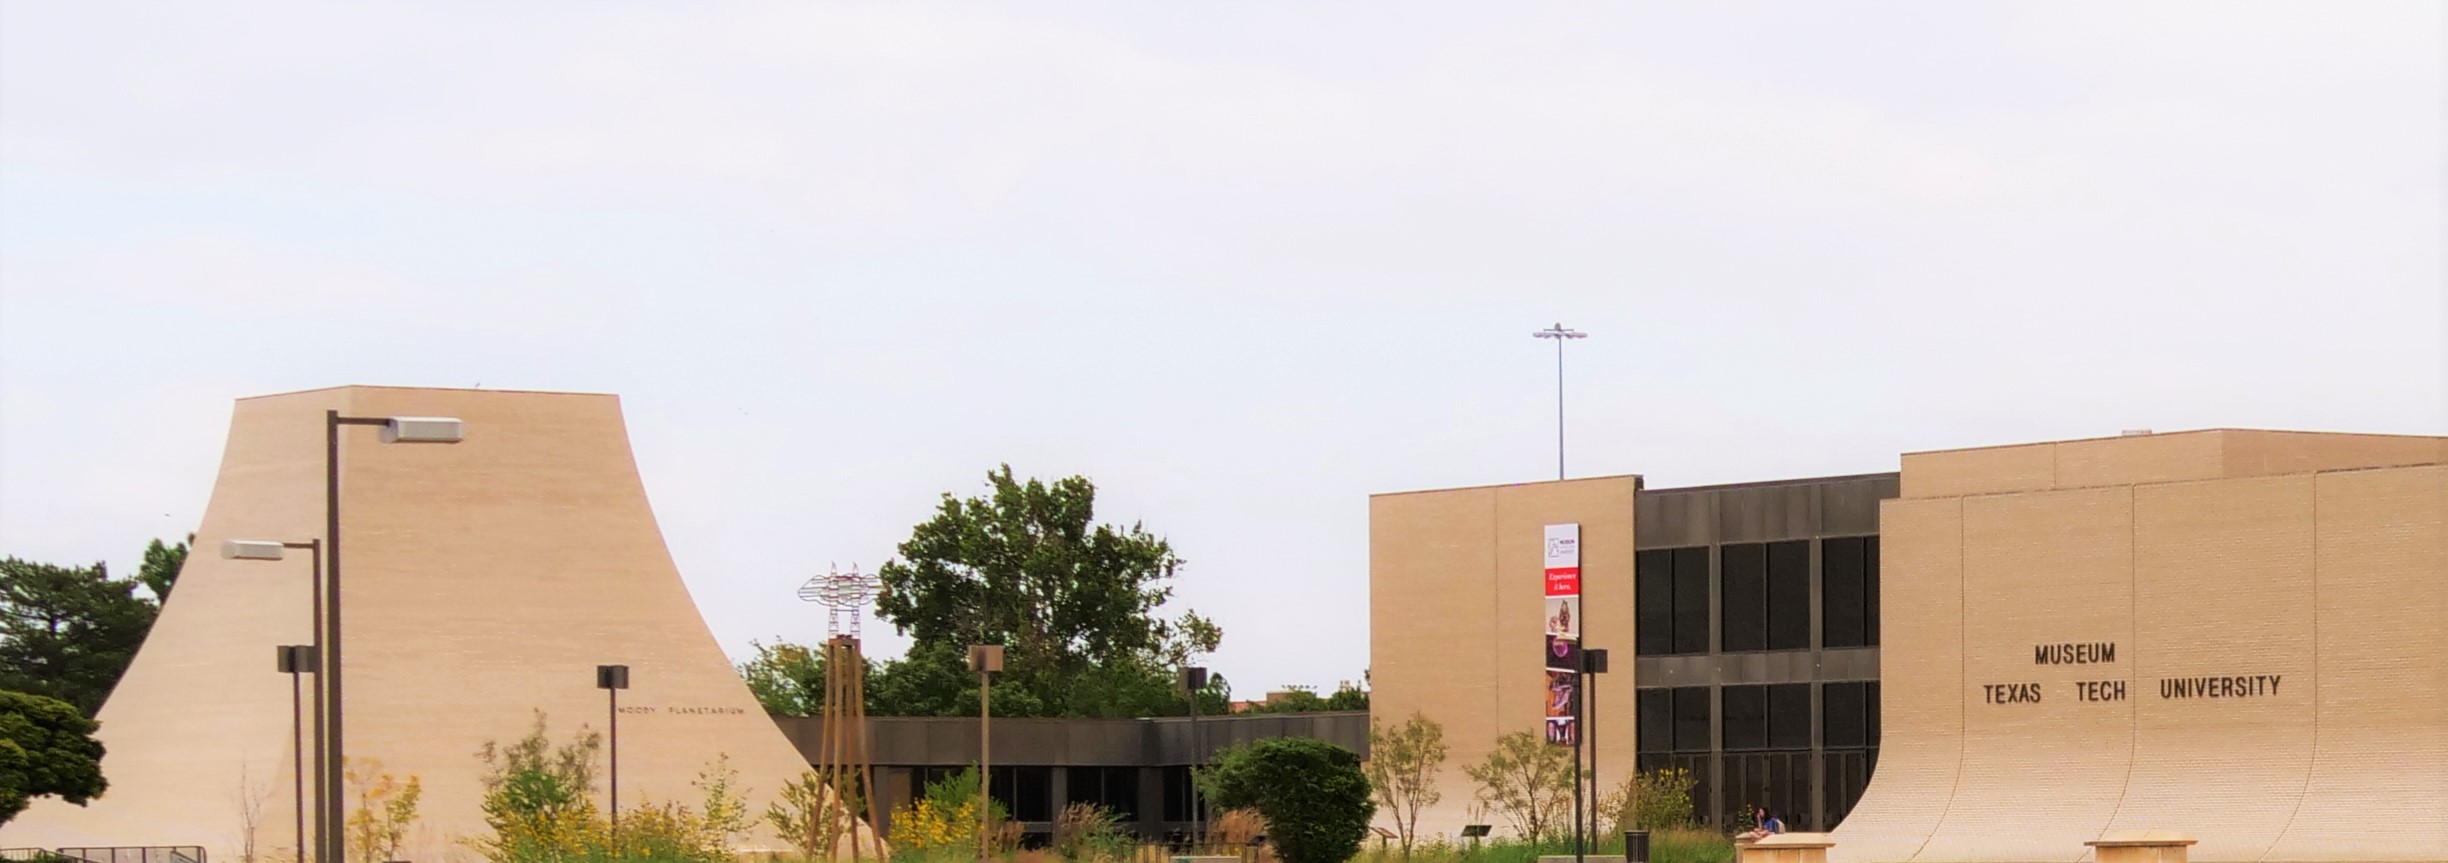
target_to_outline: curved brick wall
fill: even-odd
[[[2191,856],[2205,861],[2448,860],[2448,697],[2448,476],[2439,439],[2211,432],[1905,456],[1903,497],[1883,507],[1884,737],[1880,762],[1864,799],[1836,832],[1832,861],[2075,861],[2088,858],[2082,843],[2114,828],[2173,828],[2199,837]],[[2060,657],[2041,649],[2055,644],[2115,645]]]
[[[456,445],[381,445],[373,428],[343,430],[348,750],[424,782],[424,818],[403,857],[423,861],[472,858],[456,839],[481,830],[479,745],[525,734],[537,709],[549,714],[556,735],[605,724],[605,694],[592,687],[595,664],[630,664],[633,688],[622,694],[622,801],[697,800],[691,781],[708,760],[727,752],[756,811],[805,764],[746,689],[702,621],[665,548],[632,459],[617,397],[602,395],[350,387],[242,400],[236,408],[223,465],[188,564],[157,626],[100,716],[111,790],[87,809],[44,799],[0,831],[0,846],[204,844],[216,859],[236,859],[240,775],[270,794],[258,840],[264,852],[285,856],[292,843],[289,681],[273,669],[273,645],[307,642],[309,597],[304,555],[276,563],[221,560],[215,550],[227,538],[307,539],[322,534],[324,409],[360,415],[447,415],[465,418],[467,438]]]

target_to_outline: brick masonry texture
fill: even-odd
[[[100,713],[110,791],[85,809],[45,799],[0,830],[4,846],[203,844],[214,858],[236,860],[241,782],[268,800],[258,842],[273,857],[291,853],[290,681],[273,669],[273,645],[310,640],[308,562],[302,554],[281,562],[223,561],[215,552],[225,538],[303,540],[323,534],[323,413],[462,417],[467,439],[454,445],[382,445],[371,428],[344,429],[343,468],[347,753],[423,783],[423,817],[402,857],[422,861],[474,859],[458,839],[481,831],[479,747],[488,740],[516,741],[543,712],[556,738],[606,726],[606,695],[593,687],[595,664],[630,664],[633,688],[622,693],[621,777],[623,805],[700,798],[690,781],[718,755],[729,755],[755,813],[806,764],[747,690],[699,616],[664,546],[632,457],[617,397],[603,395],[350,387],[241,400],[237,405],[220,474],[177,589],[127,674]]]
[[[1422,812],[1422,835],[1456,835],[1464,823],[1485,823],[1469,814],[1475,787],[1463,769],[1484,759],[1500,734],[1541,729],[1543,585],[1541,547],[1544,524],[1576,522],[1581,525],[1585,636],[1588,646],[1610,649],[1615,672],[1601,676],[1596,686],[1600,780],[1616,785],[1633,765],[1635,731],[1632,675],[1635,476],[1376,495],[1370,499],[1372,717],[1380,723],[1400,723],[1416,712],[1442,723],[1450,753],[1438,779],[1441,803]]]
[[[1835,833],[1834,861],[2078,861],[2088,856],[2082,843],[2115,828],[2171,828],[2199,838],[2191,857],[2203,861],[2448,860],[2448,698],[2448,438],[2216,431],[1904,455],[1903,497],[1882,507],[1885,737],[1879,766],[1861,803]],[[2114,642],[2113,663],[2038,664],[2036,644]],[[2221,697],[2162,697],[2161,680],[2276,678]],[[1990,685],[2038,683],[2040,702],[1992,703]],[[2124,681],[2123,699],[2083,700],[2083,681]]]

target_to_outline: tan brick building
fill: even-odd
[[[237,860],[243,797],[264,801],[255,839],[259,853],[288,858],[293,845],[290,681],[275,669],[274,646],[310,640],[309,562],[303,555],[279,562],[224,560],[213,553],[225,539],[307,540],[324,533],[324,410],[371,416],[452,416],[465,420],[465,441],[447,446],[383,445],[374,429],[345,429],[340,453],[344,540],[347,754],[422,783],[424,813],[401,857],[422,862],[476,859],[458,840],[482,831],[480,745],[521,737],[541,711],[559,739],[583,726],[605,729],[608,705],[593,676],[597,664],[629,664],[633,687],[622,695],[621,802],[695,800],[691,780],[716,757],[729,756],[756,812],[806,764],[745,687],[701,619],[665,548],[631,455],[618,399],[610,395],[346,387],[239,400],[218,479],[178,587],[128,672],[99,714],[109,791],[85,808],[45,798],[0,830],[0,846],[204,845],[215,859]]]
[[[1471,782],[1461,773],[1500,732],[1534,729],[1536,615],[1523,609],[1537,580],[1529,546],[1543,522],[1582,523],[1589,646],[1613,650],[1615,671],[1599,678],[1598,763],[1611,786],[1627,765],[1692,767],[1701,776],[1700,811],[1722,826],[1746,803],[1766,803],[1799,829],[1835,825],[1837,860],[2077,860],[2103,831],[2129,827],[2181,829],[2202,839],[2192,853],[2204,860],[2448,860],[2448,494],[2448,438],[2215,430],[1903,455],[1900,474],[1653,491],[1629,477],[1389,495],[1372,498],[1372,665],[1381,720],[1420,711],[1445,723],[1454,752],[1444,774],[1445,801],[1423,827],[1449,835],[1470,820]]]

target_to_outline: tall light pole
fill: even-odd
[[[1586,743],[1588,750],[1588,764],[1587,783],[1593,806],[1587,817],[1590,833],[1589,844],[1595,845],[1601,841],[1594,829],[1602,815],[1595,810],[1595,804],[1606,799],[1598,777],[1598,752],[1595,732],[1598,719],[1598,709],[1595,703],[1597,688],[1597,675],[1609,672],[1609,655],[1606,649],[1591,649],[1585,647],[1582,653],[1582,665],[1578,677],[1582,695],[1580,706],[1585,716],[1575,721],[1582,732],[1575,743]],[[1576,746],[1576,759],[1580,755]]]
[[[971,645],[968,650],[968,662],[970,669],[978,674],[980,696],[979,823],[978,827],[979,861],[985,863],[990,859],[990,830],[992,806],[990,775],[990,687],[992,674],[1003,670],[1004,648],[999,645]]]
[[[1558,438],[1558,480],[1565,479],[1564,441],[1565,437],[1564,380],[1563,346],[1565,341],[1586,338],[1586,333],[1568,329],[1559,322],[1551,328],[1533,332],[1535,338],[1555,340],[1557,348]]]
[[[342,733],[342,645],[340,543],[341,536],[339,448],[340,426],[377,426],[383,443],[459,443],[464,435],[460,419],[444,417],[353,417],[326,410],[326,532],[321,542],[225,541],[222,556],[235,559],[280,560],[284,549],[301,547],[315,550],[320,577],[316,585],[317,746],[315,759],[317,776],[316,863],[340,863],[346,859],[342,783],[344,752]]]
[[[1193,780],[1189,785],[1191,796],[1189,803],[1193,817],[1192,845],[1195,849],[1205,844],[1203,807],[1195,780],[1195,769],[1204,764],[1206,753],[1198,722],[1200,693],[1207,687],[1210,675],[1208,668],[1193,666],[1183,668],[1180,673],[1189,698],[1189,725],[1192,738],[1192,760]]]
[[[345,749],[343,745],[341,531],[339,447],[341,425],[380,426],[380,439],[386,443],[458,443],[463,437],[461,420],[441,417],[349,417],[336,410],[326,410],[326,558],[324,591],[326,636],[319,680],[323,684],[324,712],[328,717],[322,769],[329,792],[324,796],[320,863],[340,863],[346,859],[342,775]]]
[[[225,540],[220,551],[224,559],[276,561],[284,559],[287,549],[309,549],[311,590],[310,621],[312,644],[278,647],[279,671],[293,675],[293,744],[299,744],[294,773],[298,802],[299,860],[321,859],[320,837],[325,833],[326,798],[334,792],[326,786],[326,775],[322,769],[326,734],[322,676],[319,665],[324,640],[323,627],[322,543],[319,539],[299,542],[256,540]],[[305,797],[303,786],[310,762],[304,757],[298,718],[298,675],[303,672],[315,674],[313,734],[315,745],[313,760],[314,811],[318,846],[311,852],[304,843]]]
[[[281,645],[276,648],[276,667],[280,672],[290,675],[292,683],[293,780],[295,799],[296,850],[302,857],[306,852],[306,814],[305,777],[307,769],[301,719],[302,705],[299,675],[314,672],[317,655],[312,645]]]
[[[620,811],[618,805],[618,755],[619,751],[617,698],[619,691],[629,688],[629,667],[625,665],[598,665],[596,671],[597,686],[608,693],[608,724],[610,736],[610,777],[609,788],[610,822],[615,853],[622,847],[619,826]]]

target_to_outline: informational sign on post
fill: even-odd
[[[1545,525],[1542,563],[1545,616],[1543,666],[1546,670],[1545,717],[1545,738],[1551,745],[1572,746],[1578,742],[1580,705],[1581,630],[1583,619],[1581,606],[1579,524]]]

